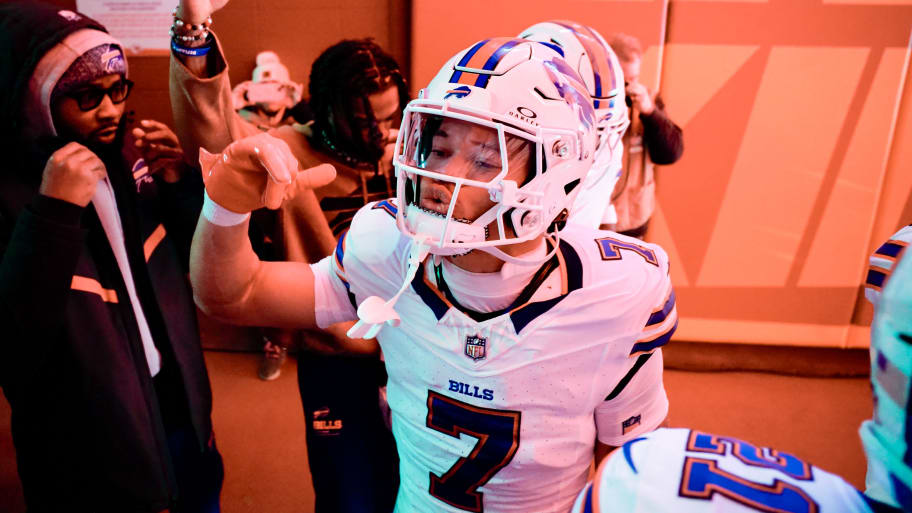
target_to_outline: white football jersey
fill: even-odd
[[[719,512],[734,513],[778,512],[785,513],[871,513],[871,509],[860,492],[838,476],[815,467],[787,453],[757,446],[737,439],[685,429],[659,429],[628,442],[609,456],[599,468],[594,478],[579,494],[570,513],[715,513]]]
[[[614,224],[617,220],[615,210],[610,200],[616,184],[622,173],[621,155],[623,154],[623,143],[619,142],[613,153],[605,149],[605,158],[599,160],[604,162],[597,161],[593,164],[582,183],[581,188],[570,209],[568,220],[570,222],[597,229],[603,224]]]
[[[865,288],[865,297],[876,306],[882,291],[892,272],[894,264],[899,260],[906,248],[912,241],[912,224],[902,228],[876,250],[869,258],[870,266],[866,277]]]
[[[400,461],[400,488],[395,510],[402,512],[566,512],[586,480],[596,439],[614,446],[658,426],[667,414],[667,401],[661,379],[661,357],[657,357],[659,372],[634,372],[645,356],[668,342],[678,322],[666,255],[660,247],[623,236],[569,226],[562,232],[558,250],[511,307],[486,315],[466,312],[457,307],[446,286],[436,283],[433,259],[428,259],[395,305],[402,324],[384,327],[378,335],[389,377],[387,390]],[[314,265],[317,322],[321,325],[356,319],[355,307],[371,295],[389,300],[403,283],[410,240],[396,229],[393,201],[369,204],[357,214],[334,256]]]

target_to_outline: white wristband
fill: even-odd
[[[209,197],[207,192],[204,191],[204,200],[202,208],[202,215],[211,223],[222,227],[234,226],[242,223],[250,217],[250,213],[240,214],[227,209],[218,204]]]

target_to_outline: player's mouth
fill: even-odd
[[[448,210],[452,197],[449,191],[443,186],[436,184],[424,184],[421,188],[419,206],[421,209],[433,214],[445,216]]]
[[[422,205],[418,205],[419,210],[425,213],[442,219],[446,219],[446,209],[444,208],[442,212],[435,209],[426,208]],[[467,224],[471,224],[473,221],[467,218],[454,217],[450,218],[454,221],[463,223]]]
[[[106,139],[115,136],[118,129],[118,124],[109,124],[95,131],[94,136],[97,139]]]

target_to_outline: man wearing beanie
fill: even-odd
[[[189,172],[174,134],[163,124],[146,119],[128,134],[123,109],[132,85],[121,45],[96,22],[80,14],[30,2],[0,3],[0,146],[5,164],[0,170],[0,322],[5,330],[0,340],[0,385],[12,408],[11,422],[20,479],[29,511],[217,512],[223,473],[211,426],[211,391],[199,340],[194,307],[186,277],[190,240],[201,202],[199,173]]]

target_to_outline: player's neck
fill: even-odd
[[[480,250],[474,250],[464,255],[446,257],[451,263],[464,270],[475,273],[492,273],[499,272],[502,268],[505,262],[496,256]],[[544,235],[540,235],[537,237],[525,242],[503,246],[499,247],[503,252],[511,256],[520,257],[535,250],[541,246]]]

